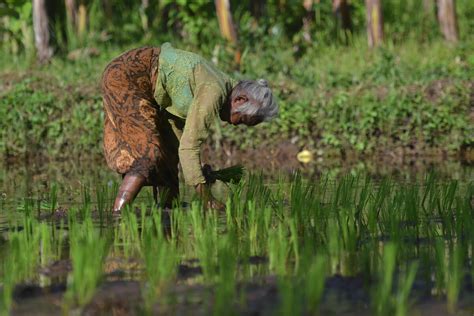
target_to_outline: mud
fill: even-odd
[[[10,315],[63,315],[66,310],[70,314],[93,315],[140,315],[144,314],[143,283],[139,282],[143,273],[142,262],[136,259],[108,258],[105,264],[105,275],[92,300],[82,309],[71,309],[66,304],[64,298],[67,282],[67,276],[71,269],[70,260],[59,260],[37,271],[50,280],[49,285],[41,286],[37,282],[17,285],[13,294],[14,306]],[[198,260],[192,259],[184,262],[178,266],[177,276],[174,282],[166,287],[166,292],[153,306],[152,315],[209,315],[213,310],[218,289],[214,286],[200,284],[199,279],[203,273]],[[373,307],[370,302],[372,294],[369,289],[375,280],[369,280],[362,275],[344,276],[337,273],[326,278],[322,300],[319,311],[320,315],[373,315]],[[274,275],[257,276],[248,281],[241,282],[236,285],[237,300],[229,307],[238,315],[274,315],[283,301],[279,289],[281,279]],[[409,315],[450,315],[446,309],[446,298],[433,296],[431,292],[434,283],[415,278],[410,298],[417,303],[410,309]],[[473,280],[467,274],[462,283],[461,295],[455,315],[466,316],[471,315],[474,308],[474,291]],[[263,265],[268,263],[265,257],[252,257],[247,261],[238,264]]]
[[[367,290],[368,286],[361,276],[346,277],[339,275],[334,275],[326,280],[324,293],[320,310],[320,315],[371,315],[370,294]],[[132,280],[111,280],[107,279],[97,290],[91,302],[81,311],[81,315],[139,315],[143,314],[142,286],[139,282]],[[208,315],[211,311],[215,302],[216,288],[177,280],[179,281],[174,285],[167,287],[166,297],[154,303],[152,315]],[[238,284],[236,291],[243,296],[242,304],[236,304],[230,307],[239,315],[273,315],[281,302],[278,289],[278,277],[272,276],[258,277],[252,281]],[[45,287],[28,284],[17,286],[14,295],[15,305],[11,315],[27,315],[33,311],[38,315],[61,315],[64,307],[62,299],[66,288],[65,282]],[[411,310],[411,314],[422,315],[448,315],[443,298],[433,298],[427,291],[427,285],[415,281],[412,298],[416,297],[418,302]],[[458,311],[454,315],[471,315],[474,307],[474,294],[471,286],[460,299]]]

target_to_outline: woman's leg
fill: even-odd
[[[142,176],[138,174],[126,174],[119,189],[117,196],[114,203],[113,212],[120,212],[123,207],[127,204],[133,201],[133,200],[139,192],[142,187],[144,186],[146,179]]]
[[[158,168],[158,176],[157,180],[160,197],[160,202],[163,207],[168,208],[172,208],[173,204],[179,197],[179,185],[178,170],[179,158],[178,154],[180,131],[184,126],[184,122],[178,128],[177,124],[172,117],[172,115],[168,113],[164,113],[168,119],[163,118],[161,121],[159,126],[160,142],[163,146],[162,147],[161,156],[157,166]]]
[[[165,208],[172,208],[173,206],[173,202],[178,198],[179,194],[179,183],[178,185],[172,184],[171,183],[165,186],[159,186],[160,197],[162,200],[160,201]]]
[[[104,137],[104,152],[108,166],[120,174],[125,175],[114,203],[114,211],[120,211],[126,204],[131,202],[145,184],[150,184],[150,175],[156,168],[157,161],[161,154],[161,147],[157,132],[158,128],[156,124],[158,113],[158,106],[153,94],[157,73],[157,61],[159,54],[159,50],[152,48],[142,48],[129,51],[116,58],[106,67],[102,79],[102,88],[105,114]]]

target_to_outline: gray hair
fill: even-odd
[[[246,95],[250,99],[235,110],[236,112],[250,116],[256,116],[261,117],[263,121],[268,121],[277,116],[279,111],[278,106],[270,88],[268,86],[268,82],[262,78],[255,81],[251,80],[244,80],[239,82],[232,91],[231,96],[232,99],[240,95]]]

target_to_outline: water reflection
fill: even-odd
[[[41,162],[6,164],[0,167],[0,205],[8,202],[19,201],[25,198],[32,198],[38,200],[46,199],[54,184],[57,188],[58,205],[70,204],[81,200],[81,189],[85,187],[93,191],[99,187],[105,185],[112,189],[121,180],[119,176],[108,169],[103,161],[95,161],[80,160],[76,161]],[[301,164],[296,161],[288,161],[284,163],[267,163],[252,161],[232,161],[232,163],[242,163],[250,173],[263,173],[270,183],[282,177],[288,176],[297,170],[308,178],[318,178],[323,175],[329,175],[335,177],[349,174],[367,176],[373,179],[378,179],[384,176],[390,176],[402,182],[420,180],[430,172],[436,172],[439,179],[467,181],[474,179],[474,166],[458,160],[426,160],[421,159],[392,163],[376,159],[356,160],[322,159],[308,164]],[[194,193],[190,188],[184,186],[181,178],[181,195],[188,198]],[[221,196],[226,193],[226,186],[221,184],[214,187],[215,193]],[[139,195],[138,200],[148,198],[152,191],[146,187]],[[225,163],[219,163],[220,166],[229,166],[229,162]]]

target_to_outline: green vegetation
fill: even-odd
[[[343,47],[328,47],[309,50],[300,59],[290,55],[291,48],[281,48],[281,59],[275,60],[271,54],[273,49],[260,48],[257,53],[249,52],[243,61],[241,77],[267,77],[274,87],[281,107],[280,116],[276,121],[249,129],[221,126],[209,141],[213,146],[226,144],[244,149],[259,146],[276,146],[283,141],[293,141],[301,148],[317,149],[332,153],[341,149],[369,153],[404,148],[406,152],[430,153],[443,151],[453,153],[473,143],[470,98],[474,65],[468,51],[474,47],[463,46],[455,48],[447,47],[441,42],[420,45],[410,42],[402,45],[370,52],[360,44],[350,49]],[[4,156],[43,155],[51,157],[99,157],[101,153],[101,139],[103,115],[98,83],[102,70],[111,56],[119,54],[120,50],[105,51],[104,55],[79,62],[71,62],[59,60],[36,71],[3,74],[4,81],[13,76],[12,86],[1,87],[0,111],[3,119],[0,124],[0,148]],[[43,72],[48,72],[46,83]]]
[[[24,16],[32,7],[28,1],[10,1],[0,23],[12,22],[0,32],[5,38],[0,47],[4,52],[0,58],[0,151],[3,157],[42,156],[59,158],[84,157],[100,157],[103,117],[99,84],[103,69],[111,59],[128,49],[145,45],[160,45],[165,41],[172,41],[178,47],[200,53],[237,78],[267,78],[278,97],[281,110],[278,120],[251,129],[216,126],[209,143],[217,148],[227,145],[246,149],[276,147],[283,141],[327,155],[352,151],[369,154],[390,151],[397,155],[420,153],[431,154],[454,153],[473,144],[471,93],[474,74],[473,17],[474,8],[471,1],[457,1],[457,10],[461,42],[451,46],[442,41],[435,18],[424,11],[421,0],[384,0],[385,46],[372,50],[367,47],[365,36],[365,7],[357,1],[351,1],[352,30],[348,42],[332,13],[330,1],[314,3],[312,10],[314,20],[310,27],[311,41],[304,40],[303,18],[308,14],[298,1],[266,1],[265,12],[257,13],[251,1],[232,3],[234,21],[238,21],[239,45],[243,57],[238,68],[233,61],[234,51],[220,36],[213,4],[208,1],[159,1],[144,9],[139,2],[108,1],[108,10],[95,0],[84,2],[88,23],[81,34],[71,30],[61,6],[55,12],[55,35],[56,56],[46,65],[32,65],[32,19]]]
[[[110,242],[107,237],[100,234],[94,226],[90,217],[80,224],[71,216],[69,223],[70,235],[69,233],[70,256],[73,268],[71,281],[68,285],[68,291],[66,294],[66,300],[73,306],[76,304],[83,306],[91,300],[94,294],[95,290],[101,279],[103,271],[103,265],[107,256]]]
[[[146,282],[144,290],[144,294],[145,310],[151,314],[153,304],[158,298],[162,298],[167,294],[166,291],[174,279],[177,272],[176,267],[178,257],[174,248],[171,242],[167,241],[163,233],[163,228],[161,222],[161,214],[155,209],[151,220],[147,220],[142,216],[142,226],[141,249],[141,255],[144,261]]]
[[[322,306],[327,310],[334,309],[331,298],[345,288],[327,285],[341,277],[346,282],[359,279],[364,286],[358,286],[360,298],[348,301],[343,304],[372,306],[374,315],[407,315],[417,308],[417,298],[431,292],[434,300],[442,299],[450,311],[458,311],[460,302],[468,296],[472,270],[472,231],[474,223],[471,202],[474,183],[443,182],[430,173],[423,182],[405,183],[386,178],[376,182],[360,176],[346,176],[342,178],[323,177],[309,181],[297,175],[289,179],[282,179],[271,186],[265,185],[262,177],[251,175],[239,184],[231,184],[225,215],[214,210],[204,211],[199,201],[192,201],[189,209],[176,208],[167,213],[151,206],[153,197],[147,197],[139,208],[126,208],[118,224],[109,216],[100,223],[99,212],[95,207],[104,198],[89,201],[78,194],[79,205],[69,209],[67,226],[42,222],[35,219],[51,213],[49,208],[40,209],[39,213],[28,211],[31,207],[20,201],[19,211],[3,206],[2,212],[7,215],[5,243],[2,249],[6,259],[1,269],[2,309],[13,309],[12,296],[15,285],[39,281],[38,267],[45,268],[65,255],[72,265],[64,298],[64,308],[86,308],[100,284],[107,284],[113,272],[105,266],[117,261],[136,262],[128,277],[141,282],[141,300],[125,302],[137,310],[152,313],[158,309],[172,311],[188,296],[206,302],[198,308],[217,314],[244,311],[252,298],[248,291],[253,287],[275,286],[276,295],[268,300],[278,302],[261,308],[270,313],[320,313]],[[200,267],[197,277],[183,276],[181,270],[192,265]],[[182,292],[184,284],[199,285],[203,287],[196,292]],[[68,242],[70,251],[61,255],[62,245]],[[264,258],[261,264],[251,263],[256,258]],[[91,210],[82,213],[85,202]],[[49,279],[42,287],[55,281]]]
[[[14,222],[9,220],[7,228],[9,232],[8,237],[8,242],[2,246],[2,257],[3,257],[1,269],[1,292],[0,313],[4,314],[8,312],[14,304],[12,298],[15,287],[18,283],[38,282],[37,274],[35,270],[39,266],[46,266],[60,258],[63,245],[62,230],[42,222],[37,221],[30,213],[26,212],[24,217],[20,220]],[[42,284],[43,287],[48,284]]]

